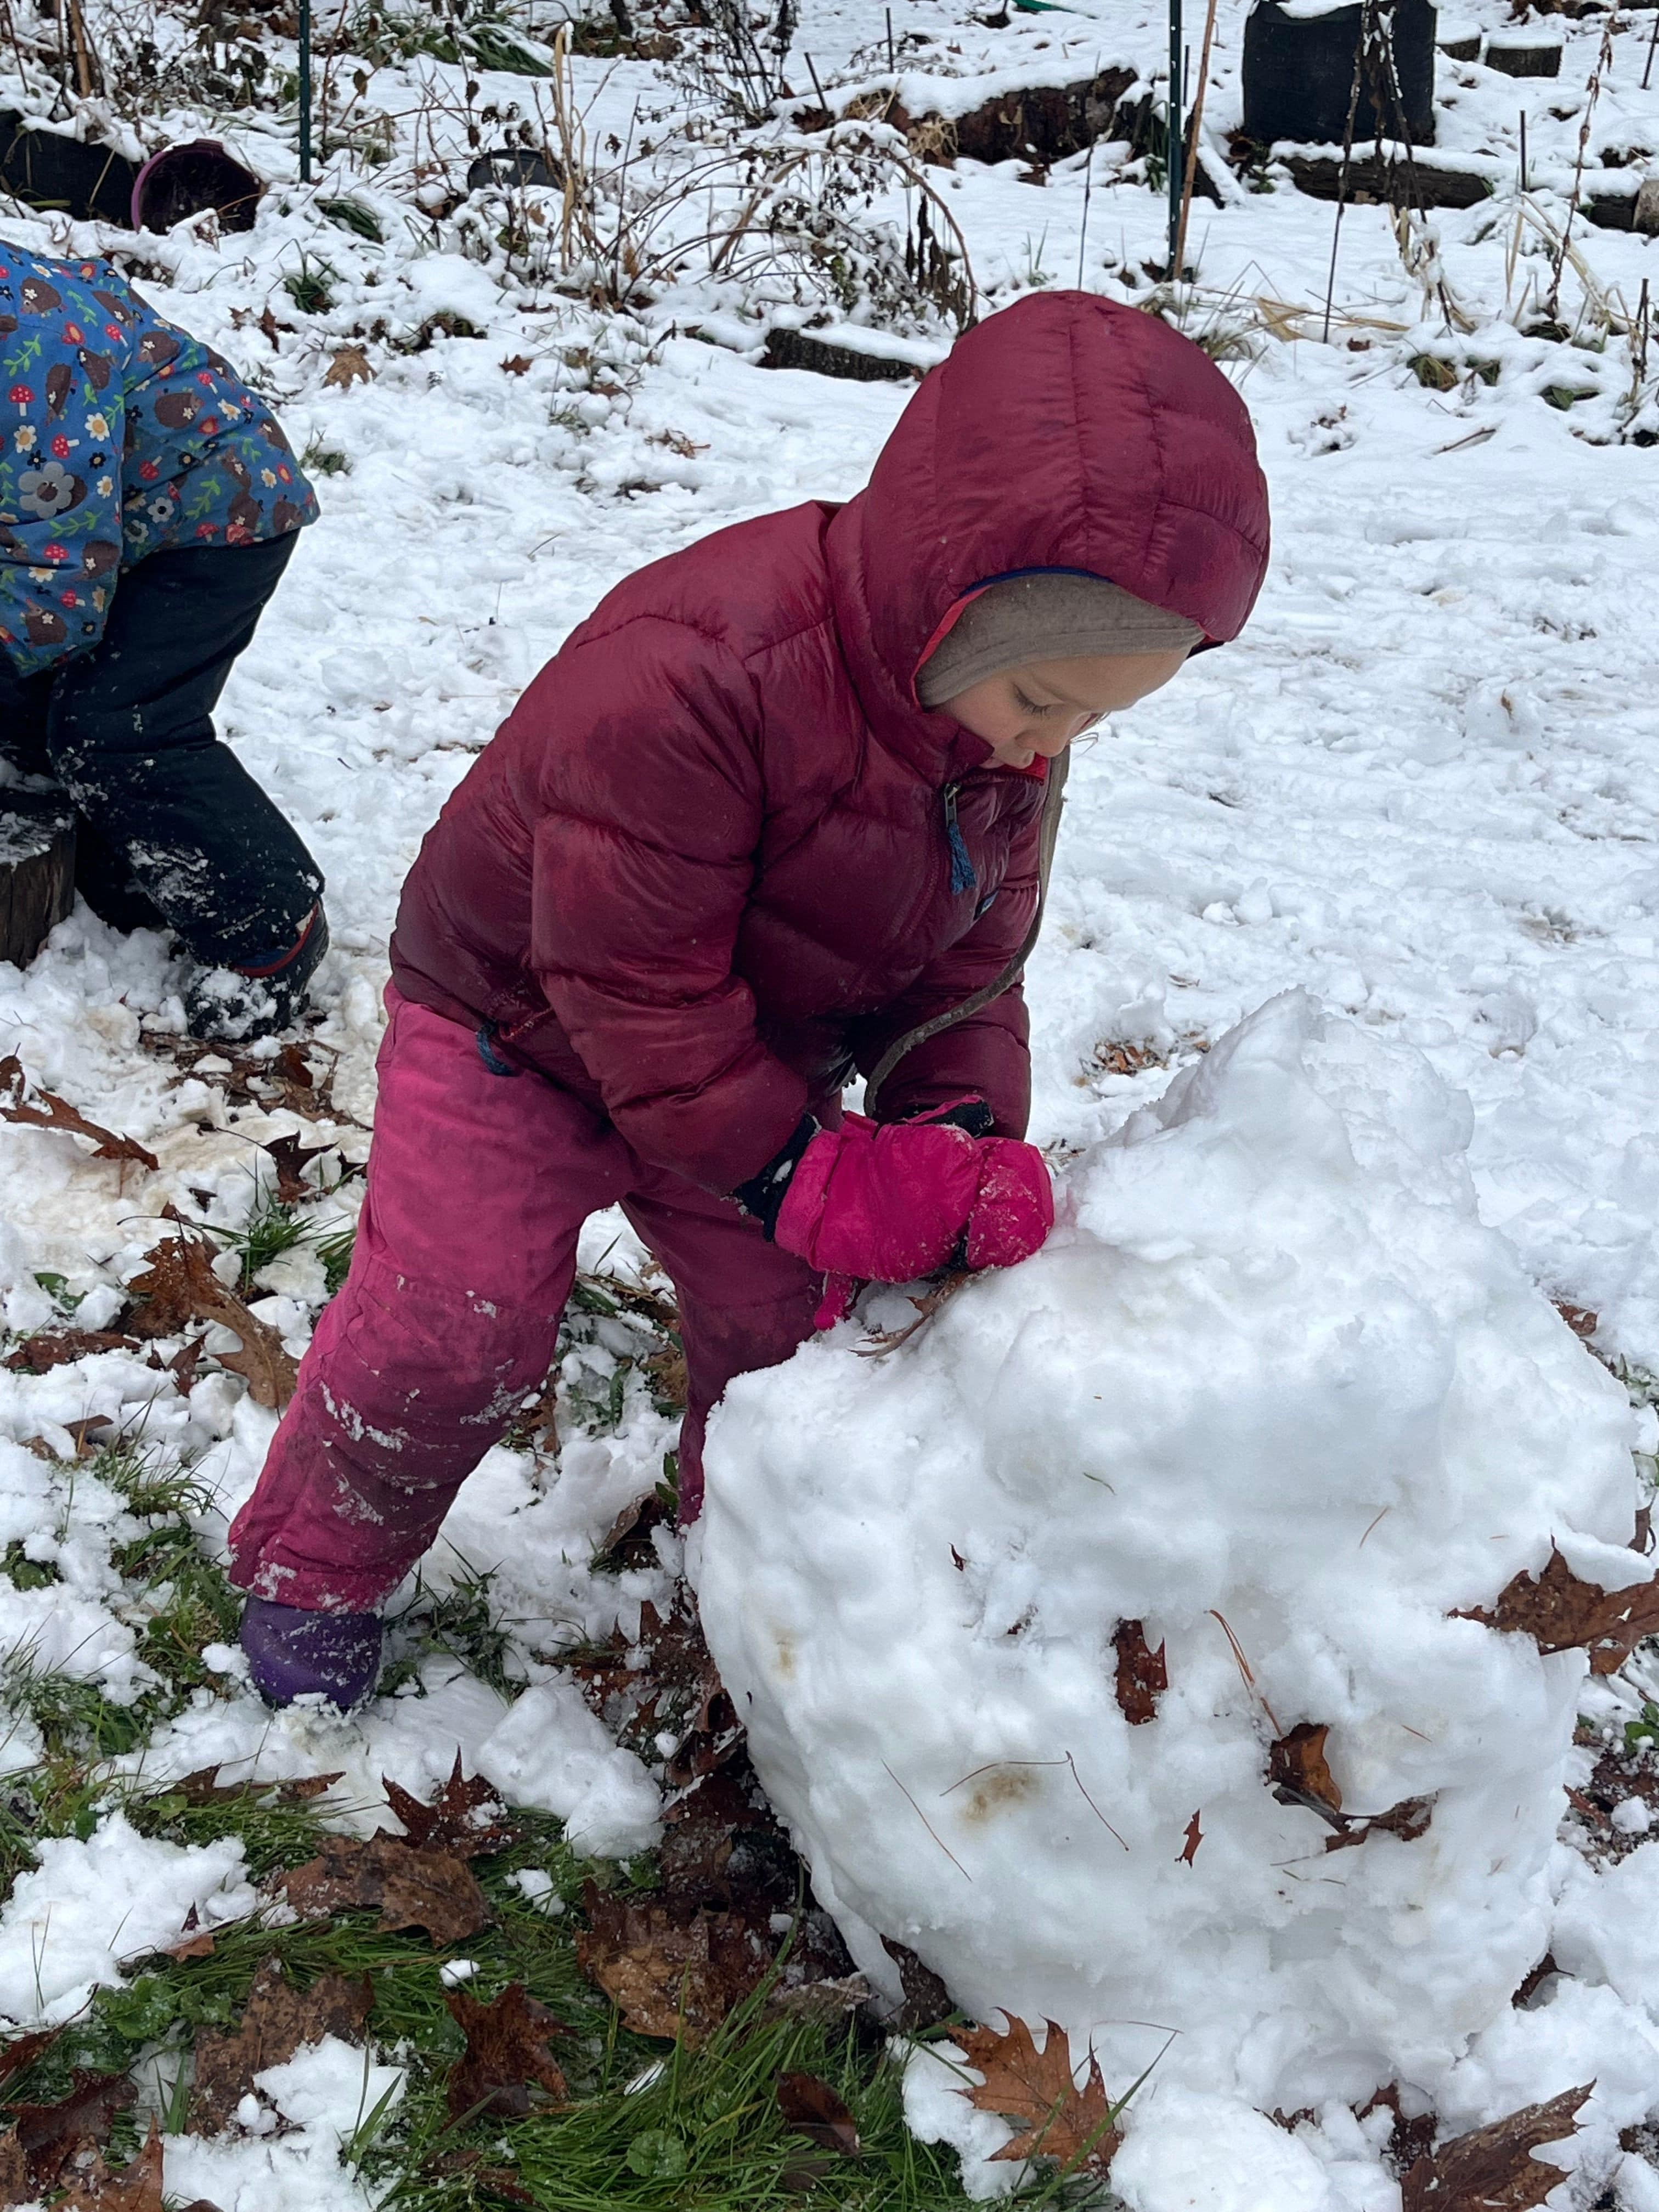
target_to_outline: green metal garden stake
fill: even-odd
[[[299,0],[298,89],[299,106],[299,164],[301,182],[310,183],[312,173],[312,20],[311,0]]]

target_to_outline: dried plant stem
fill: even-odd
[[[1065,1762],[1071,1769],[1073,1778],[1080,1792],[1099,1821],[1127,1853],[1130,1848],[1127,1842],[1103,1814],[1085,1785],[1077,1767],[1073,1755],[1068,1751]]]
[[[909,1803],[930,1836],[963,1876],[971,1883],[974,1878],[934,1829],[912,1794],[887,1763],[883,1760],[884,1769]]]
[[[1194,104],[1190,121],[1180,217],[1171,281],[1178,283],[1184,264],[1185,248],[1195,182],[1202,120],[1218,9],[1218,0],[1208,0]]]
[[[27,69],[10,0],[0,0],[0,15],[3,16],[4,27],[16,61],[21,86],[27,94],[28,81]]]
[[[1341,224],[1346,202],[1364,65],[1366,9],[1362,0],[1360,30],[1338,179],[1338,189],[1321,343],[1328,343]]]
[[[1573,185],[1567,211],[1552,271],[1552,279],[1545,310],[1549,321],[1559,324],[1559,291],[1573,224],[1581,205],[1583,173],[1594,115],[1605,76],[1610,70],[1613,57],[1613,38],[1619,25],[1619,7],[1615,4],[1606,20],[1595,63],[1589,82],[1585,108],[1579,131]]]
[[[1243,1679],[1251,1693],[1258,1701],[1277,1735],[1282,1735],[1284,1731],[1266,1697],[1260,1689],[1250,1665],[1240,1643],[1231,1626],[1218,1611],[1210,1608],[1211,1614],[1223,1629]]]

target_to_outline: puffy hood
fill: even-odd
[[[884,737],[910,751],[933,718],[921,716],[909,690],[915,669],[955,604],[977,584],[1023,569],[1068,568],[1102,577],[1140,598],[1196,622],[1212,643],[1231,641],[1244,626],[1261,584],[1269,550],[1268,501],[1248,410],[1224,376],[1196,345],[1153,315],[1079,291],[1036,294],[975,327],[923,382],[884,445],[867,488],[834,519],[829,538],[840,629],[860,696]]]

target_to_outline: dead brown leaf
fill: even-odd
[[[803,2072],[786,2072],[778,2078],[775,2092],[780,2114],[789,2127],[822,2148],[846,2156],[859,2157],[862,2148],[854,2115],[841,2096],[819,2077]]]
[[[1403,1800],[1384,1812],[1372,1816],[1341,1815],[1340,1832],[1327,1838],[1325,1847],[1327,1853],[1359,1844],[1373,1833],[1389,1833],[1403,1841],[1414,1841],[1428,1832],[1431,1821],[1435,1799],[1431,1796]]]
[[[1038,2052],[1030,2028],[1019,2018],[1006,2014],[1010,2023],[1006,2035],[987,2027],[956,2032],[953,2039],[985,2081],[966,2092],[975,2106],[1018,2123],[1022,2131],[993,2156],[1010,2161],[1041,2155],[1058,2160],[1063,2169],[1104,2175],[1121,2142],[1097,2059],[1091,2051],[1084,2087],[1076,2087],[1067,2034],[1054,2022],[1048,2021],[1044,2049]]]
[[[540,2101],[532,2093],[538,2090],[562,2106],[569,2094],[564,2075],[546,2049],[550,2038],[569,2033],[542,2004],[529,1997],[523,1984],[514,1983],[490,2004],[476,2001],[460,1989],[446,1991],[445,2003],[466,2038],[466,2054],[451,2069],[447,2088],[447,2108],[452,2123],[471,2117],[522,2118]]]
[[[1329,1731],[1328,1725],[1304,1722],[1272,1744],[1269,1757],[1269,1778],[1279,1802],[1301,1804],[1326,1816],[1341,1812],[1341,1797],[1326,1760],[1325,1747]]]
[[[1108,1041],[1097,1046],[1096,1051],[1097,1064],[1104,1072],[1118,1077],[1131,1077],[1165,1064],[1164,1058],[1153,1048],[1126,1042]]]
[[[500,364],[502,372],[514,376],[522,376],[529,371],[532,364],[529,357],[522,356],[513,356],[503,359]]]
[[[195,2045],[195,2076],[191,2105],[191,2127],[197,2134],[215,2135],[224,2130],[259,2070],[286,2063],[300,2048],[331,2034],[348,2042],[360,2041],[374,2002],[370,1978],[323,1975],[301,1991],[285,1980],[279,1956],[272,1954],[258,1966],[237,2029],[233,2033],[200,2032]]]
[[[898,1969],[903,1996],[902,2007],[891,2023],[902,2032],[916,2033],[949,2019],[956,2008],[945,1983],[914,1951],[890,1938],[884,1937],[882,1945]]]
[[[149,2136],[143,2147],[125,2169],[112,2173],[100,2153],[94,2152],[85,2167],[77,2172],[68,2191],[59,2201],[55,2212],[163,2212],[163,2142],[156,2122],[152,2118]],[[208,2200],[198,2199],[181,2208],[181,2212],[218,2212],[218,2208]]]
[[[243,1300],[220,1281],[213,1268],[214,1248],[202,1238],[182,1233],[162,1239],[145,1255],[149,1267],[126,1285],[140,1306],[131,1324],[137,1334],[161,1336],[179,1334],[192,1320],[224,1325],[240,1340],[240,1350],[215,1356],[220,1366],[245,1376],[252,1401],[267,1409],[280,1410],[293,1395],[297,1369],[273,1328],[252,1315]]]
[[[217,1780],[222,1767],[217,1764],[197,1770],[168,1787],[169,1794],[183,1795],[191,1805],[200,1807],[252,1800],[295,1806],[319,1797],[342,1778],[343,1771],[270,1781],[246,1781],[223,1784]]]
[[[333,353],[330,367],[322,380],[323,388],[349,388],[356,380],[367,382],[374,380],[374,372],[362,349],[351,345],[342,345]]]
[[[1600,1325],[1598,1312],[1565,1300],[1554,1300],[1555,1310],[1571,1331],[1581,1341],[1589,1342],[1595,1334]]]
[[[633,1567],[656,1564],[658,1555],[651,1541],[652,1531],[666,1524],[669,1510],[654,1492],[648,1492],[623,1507],[596,1547],[593,1559],[594,1568],[619,1571]]]
[[[79,1111],[55,1095],[36,1087],[33,1103],[27,1100],[31,1086],[20,1060],[14,1054],[0,1060],[0,1119],[15,1124],[37,1127],[85,1137],[94,1141],[93,1157],[120,1162],[135,1162],[153,1171],[160,1166],[156,1156],[135,1140],[118,1134],[85,1118]]]
[[[21,2104],[10,2109],[14,2130],[33,2185],[31,2194],[39,2196],[57,2185],[73,2156],[86,2146],[105,2144],[115,2117],[136,2101],[137,2089],[127,2075],[107,2075],[79,2069],[73,2074],[69,2095],[53,2105]]]
[[[37,2196],[37,2191],[29,2176],[27,2162],[15,2127],[8,2127],[0,2136],[0,2204],[8,2207],[28,2203]]]
[[[1158,1698],[1169,1688],[1164,1642],[1153,1651],[1147,1644],[1142,1622],[1137,1620],[1120,1620],[1112,1638],[1116,1656],[1115,1692],[1120,1709],[1130,1725],[1149,1724],[1156,1717]]]
[[[583,1973],[617,2006],[629,2029],[643,2036],[683,2040],[694,2048],[706,2041],[732,2009],[754,1992],[773,1965],[773,1948],[738,1914],[702,1911],[678,1918],[660,1905],[645,1905],[603,1894],[590,1885],[586,1901],[590,1926],[576,1938],[577,1960]]]
[[[1531,2212],[1565,2179],[1563,2169],[1535,2160],[1530,2154],[1540,2146],[1565,2139],[1577,2130],[1576,2114],[1593,2089],[1594,2083],[1567,2090],[1553,2099],[1522,2108],[1498,2121],[1458,2137],[1413,2163],[1402,2183],[1402,2212]]]
[[[651,1379],[652,1395],[660,1403],[683,1411],[688,1403],[690,1389],[689,1372],[685,1354],[678,1346],[672,1344],[642,1361],[643,1370]]]
[[[759,1791],[745,1758],[737,1758],[700,1778],[665,1808],[665,1836],[659,1856],[663,1902],[689,1911],[703,1905],[731,1910],[757,1903],[764,1911],[788,1910],[793,1902],[794,1885],[789,1875],[787,1840]]]
[[[1200,1820],[1200,1809],[1193,1814],[1186,1830],[1182,1850],[1178,1856],[1178,1862],[1192,1866],[1203,1838]]]
[[[302,1133],[295,1133],[263,1141],[261,1148],[271,1160],[276,1170],[276,1199],[286,1204],[317,1198],[318,1188],[306,1179],[302,1170],[310,1160],[320,1158],[334,1148],[331,1141],[307,1145]]]
[[[1589,1651],[1592,1673],[1610,1674],[1624,1663],[1641,1638],[1659,1632],[1659,1577],[1609,1592],[1578,1577],[1554,1547],[1541,1575],[1522,1571],[1506,1585],[1491,1608],[1474,1608],[1453,1613],[1452,1618],[1477,1620],[1500,1632],[1529,1634],[1545,1656],[1581,1646]]]
[[[499,1851],[513,1841],[516,1833],[494,1787],[481,1778],[465,1777],[459,1750],[451,1776],[430,1803],[424,1803],[387,1777],[381,1778],[390,1807],[404,1830],[404,1839],[419,1851],[443,1850],[463,1859]]]
[[[58,2212],[164,2212],[162,2139],[154,2118],[146,2142],[126,2167],[112,2173],[98,2154],[76,2175],[65,2196],[59,2201]],[[215,2212],[205,2200],[198,2200],[187,2212]]]
[[[1419,2159],[1431,2153],[1437,2125],[1437,2117],[1431,2109],[1409,2118],[1402,2112],[1399,2087],[1391,2083],[1373,2094],[1364,2106],[1353,2108],[1361,2121],[1381,2108],[1393,2114],[1389,2139],[1382,2152],[1383,2161],[1392,2177],[1400,2181]],[[1311,2112],[1307,2116],[1316,2123],[1318,2115]]]
[[[4,2082],[32,2064],[55,2044],[64,2032],[60,2027],[27,2033],[0,2046],[0,2084]]]
[[[434,1948],[444,1948],[472,1936],[487,1925],[491,1917],[484,1895],[463,1861],[447,1850],[422,1850],[381,1833],[368,1840],[342,1836],[325,1837],[318,1856],[278,1878],[294,1909],[303,1915],[325,1917],[347,1910],[377,1910],[382,1929],[423,1927]]]
[[[142,1350],[139,1340],[121,1333],[69,1328],[59,1330],[41,1330],[24,1339],[3,1363],[9,1371],[44,1375],[58,1367],[104,1352],[120,1349]]]
[[[1414,1840],[1425,1833],[1431,1821],[1434,1802],[1433,1796],[1406,1800],[1375,1815],[1344,1812],[1340,1792],[1327,1762],[1325,1747],[1329,1733],[1328,1725],[1304,1722],[1271,1745],[1268,1777],[1279,1802],[1301,1807],[1320,1816],[1335,1832],[1324,1844],[1328,1852],[1358,1845],[1372,1833],[1389,1833],[1404,1841]]]

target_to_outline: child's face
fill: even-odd
[[[1036,756],[1052,759],[1104,716],[1135,704],[1170,681],[1185,662],[1185,651],[1059,659],[1036,663],[984,679],[944,703],[943,711],[991,748],[992,764],[1015,769],[1028,768]]]

